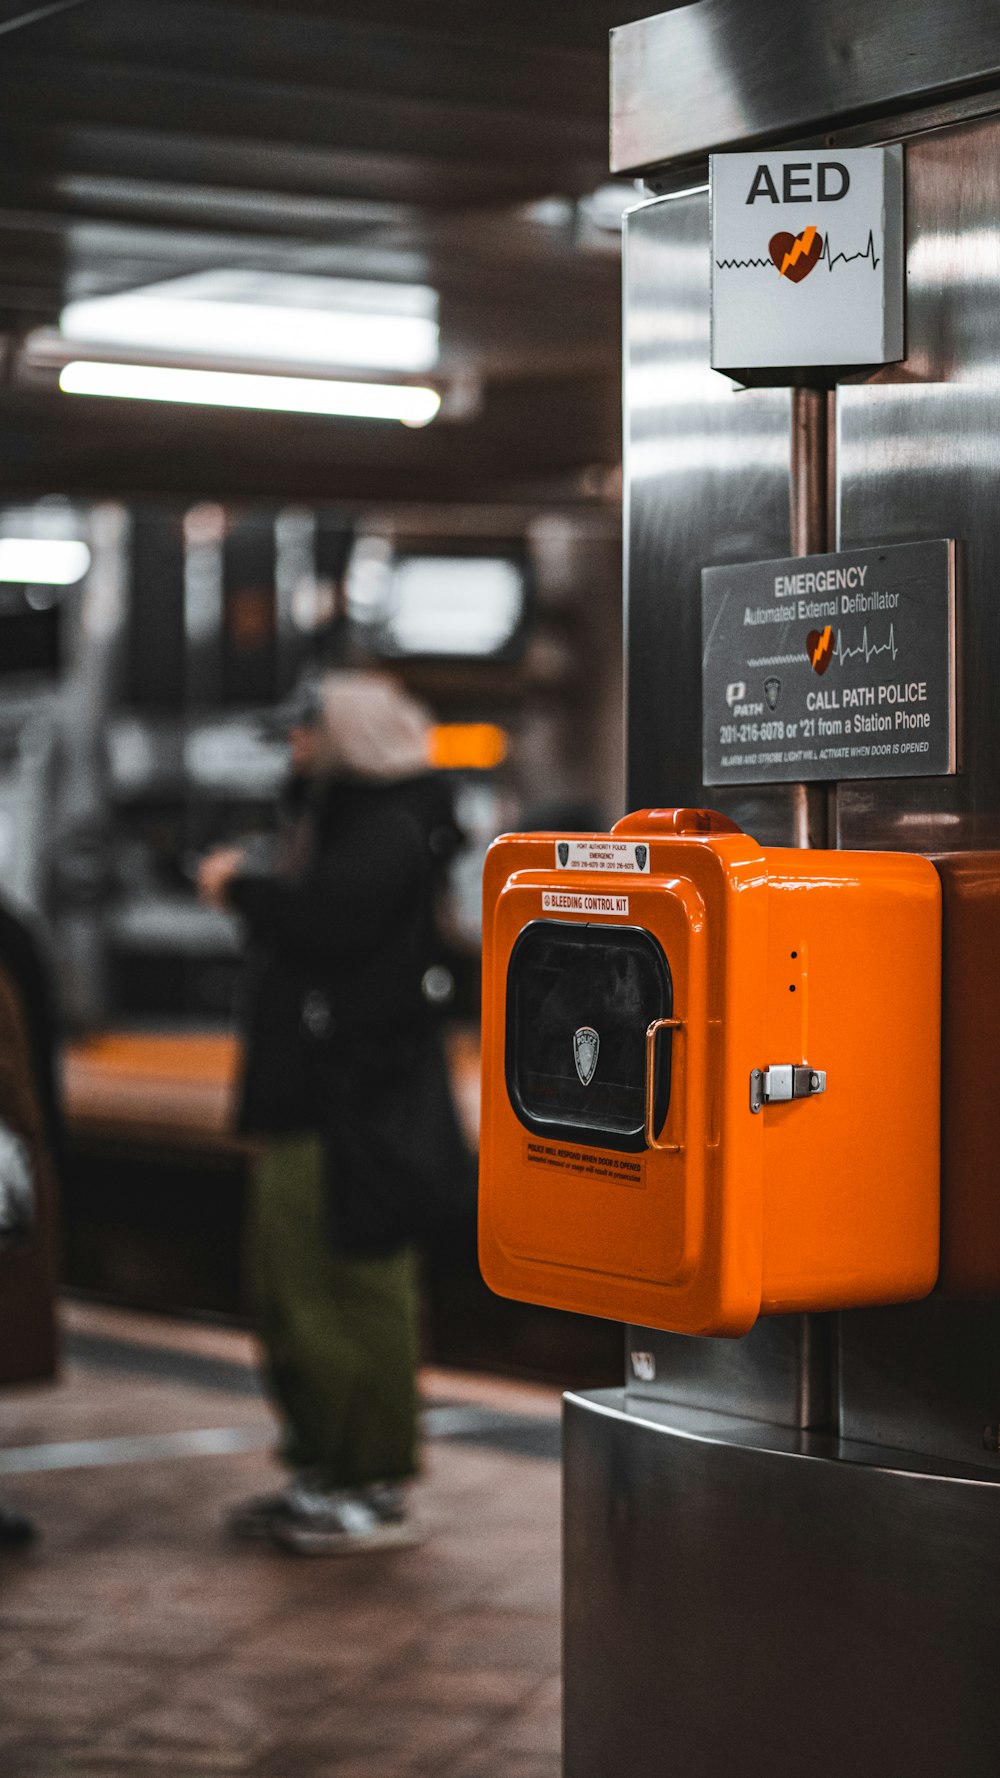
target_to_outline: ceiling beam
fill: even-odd
[[[12,118],[5,103],[0,113],[0,191],[5,177],[16,176],[46,190],[59,189],[59,180],[79,175],[116,177],[126,170],[136,178],[157,179],[196,190],[222,186],[238,191],[392,201],[434,208],[527,201],[559,192],[571,195],[588,193],[605,175],[605,164],[573,157],[557,163],[514,152],[492,159],[449,159],[409,150],[404,143],[395,151],[311,145],[203,133],[177,119],[173,129],[155,129],[141,124],[62,122],[47,105],[41,116]]]
[[[67,128],[78,124],[222,138],[392,154],[410,153],[437,161],[497,161],[509,153],[519,160],[536,159],[555,168],[578,161],[603,168],[606,164],[606,126],[602,116],[566,117],[555,111],[517,111],[503,104],[471,104],[463,95],[432,99],[382,92],[374,104],[371,93],[315,79],[298,84],[279,79],[242,80],[218,69],[166,74],[161,70],[29,54],[14,54],[0,58],[0,112],[8,125],[54,121]]]
[[[171,0],[169,5],[137,5],[134,0],[106,0],[31,43],[29,52],[125,67],[154,69],[171,77],[223,66],[231,77],[259,82],[281,81],[296,86],[318,85],[387,97],[411,97],[445,105],[459,97],[466,104],[521,112],[603,118],[607,111],[607,59],[605,45],[590,53],[518,42],[503,56],[472,35],[459,36],[437,29],[437,7],[427,6],[424,25],[414,24],[412,8],[405,29],[339,16],[334,6],[320,16],[285,11],[280,16],[263,4],[226,5],[225,0]]]

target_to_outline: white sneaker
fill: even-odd
[[[365,1503],[380,1521],[387,1523],[401,1523],[406,1519],[407,1513],[406,1486],[401,1482],[377,1481],[367,1484],[360,1492]]]
[[[269,1541],[273,1525],[293,1513],[304,1489],[308,1493],[320,1492],[316,1471],[302,1470],[289,1477],[283,1487],[269,1494],[252,1496],[227,1511],[224,1522],[226,1529],[230,1535],[242,1541]]]
[[[360,1492],[341,1490],[325,1492],[300,1483],[293,1483],[286,1492],[287,1509],[273,1517],[269,1529],[270,1538],[282,1549],[305,1555],[334,1555],[359,1553],[370,1550],[412,1547],[420,1540],[417,1534],[404,1520],[382,1519]]]

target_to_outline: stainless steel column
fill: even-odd
[[[640,207],[627,223],[626,355],[629,804],[715,801],[763,842],[788,843],[828,833],[827,844],[930,849],[1000,846],[1000,605],[994,592],[1000,531],[1000,351],[994,319],[1000,295],[1000,128],[994,118],[938,129],[941,114],[913,117],[908,152],[908,362],[838,391],[835,451],[826,396],[781,390],[738,393],[708,369],[708,203],[703,186]],[[702,1342],[629,1330],[627,1389],[567,1398],[565,1461],[566,1778],[715,1778],[735,1768],[778,1778],[995,1778],[1000,1726],[995,1650],[1000,1643],[1000,1308],[931,1302],[814,1322],[764,1321],[742,1342]],[[706,792],[701,779],[700,568],[826,547],[949,535],[959,538],[965,768],[961,778],[842,785],[833,799],[780,786]],[[616,108],[620,171],[623,142],[663,143],[660,159],[761,136],[793,146],[814,85],[826,95],[814,136],[861,145],[865,129],[831,125],[851,113],[862,67],[869,106],[885,112],[947,72],[925,32],[908,90],[907,20],[896,10],[897,55],[886,53],[889,14],[863,31],[856,11],[807,0],[787,67],[780,33],[770,33],[764,71],[745,35],[765,17],[730,0],[706,0],[631,28],[633,45],[659,48],[635,64],[634,112]],[[995,74],[995,25],[961,0],[964,55]],[[833,468],[838,537],[822,521]],[[681,80],[686,55],[700,79]],[[652,100],[654,63],[665,85]]]
[[[838,797],[840,845],[936,851],[1000,848],[1000,599],[996,593],[1000,558],[1000,330],[1000,120],[986,119],[922,135],[907,146],[907,359],[869,382],[838,390],[837,521],[841,547],[952,535],[958,543],[961,773],[954,777],[843,785]],[[984,1429],[1000,1420],[1000,1305],[948,1303],[937,1297],[925,1304],[844,1316],[841,1335],[841,1413],[846,1436],[905,1444],[922,1452],[1000,1467],[995,1441],[984,1449]],[[996,1215],[1000,1218],[1000,1168],[997,1164]]]

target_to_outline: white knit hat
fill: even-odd
[[[320,745],[316,768],[320,774],[386,782],[398,781],[419,775],[430,768],[430,740],[433,723],[430,713],[391,677],[374,672],[344,670],[325,673],[318,683]]]

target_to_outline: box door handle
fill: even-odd
[[[661,1031],[681,1032],[685,1026],[683,1020],[672,1018],[659,1018],[648,1024],[646,1035],[645,1075],[645,1141],[648,1148],[662,1152],[679,1153],[683,1148],[683,1141],[666,1142],[658,1139],[655,1132],[656,1090],[656,1057],[658,1037]],[[682,1099],[683,1093],[675,1095],[673,1056],[670,1101],[666,1120],[670,1122],[670,1112],[677,1096]]]

